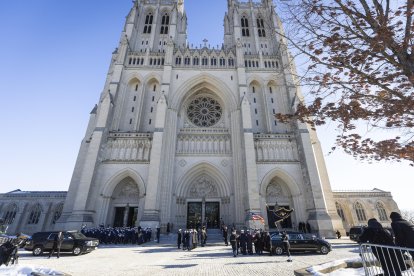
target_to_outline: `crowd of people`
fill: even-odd
[[[237,229],[233,226],[230,231],[230,236],[229,233],[228,226],[224,225],[222,227],[222,232],[225,246],[229,246],[229,241],[232,248],[233,256],[235,257],[240,254],[245,255],[254,255],[252,254],[262,255],[264,251],[268,252],[271,256],[273,252],[270,233],[260,229],[250,230],[243,230],[237,231]]]
[[[368,220],[368,226],[359,239],[360,243],[367,243],[379,245],[393,246],[397,246],[409,248],[414,248],[414,225],[410,222],[403,219],[399,213],[392,212],[390,216],[392,221],[391,225],[394,236],[386,229],[374,218]],[[271,237],[269,232],[258,229],[237,230],[234,225],[229,230],[228,226],[221,222],[221,231],[225,246],[231,245],[233,256],[242,255],[261,255],[267,252],[271,255],[273,254]],[[81,232],[86,236],[99,239],[101,244],[142,244],[152,240],[153,232],[152,228],[130,227],[101,227],[92,228],[82,227]],[[177,233],[177,248],[189,251],[200,246],[205,246],[207,241],[207,233],[206,224],[195,229],[179,229]],[[291,261],[290,252],[289,235],[285,232],[281,232],[281,238],[283,242],[284,250],[288,257],[288,261]],[[401,262],[397,259],[387,259],[382,257],[374,250],[373,252],[382,265],[389,266],[389,262]],[[305,223],[301,223],[300,230],[305,233],[311,230]],[[155,240],[159,242],[160,238],[160,230],[158,226],[155,232]],[[167,224],[167,235],[170,231],[170,224]],[[341,237],[339,231],[336,231],[337,238]],[[414,250],[410,252],[414,259]]]
[[[195,229],[184,229],[186,230],[179,229],[177,235],[177,245],[178,249],[188,250],[189,251],[197,247],[199,243],[203,248],[205,246],[207,238],[207,231],[205,227],[203,226],[197,230]]]
[[[100,227],[90,228],[86,227],[82,227],[81,231],[85,236],[94,238],[99,239],[100,244],[142,244],[150,241],[153,235],[153,231],[151,228],[131,227],[105,227],[101,225]],[[159,233],[158,227],[156,233]],[[159,243],[159,238],[157,240]]]
[[[380,263],[385,275],[392,275],[399,276],[403,274],[401,273],[411,267],[405,262],[406,258],[400,249],[393,249],[394,246],[413,249],[409,251],[413,259],[414,257],[414,224],[402,218],[400,214],[396,212],[392,212],[390,215],[392,229],[394,236],[386,229],[374,218],[368,219],[368,226],[359,238],[359,243],[370,243],[372,252],[376,258]]]

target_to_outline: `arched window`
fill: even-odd
[[[161,34],[168,34],[169,28],[169,16],[167,13],[163,15],[162,18],[160,33]]]
[[[377,212],[378,210],[379,220],[382,221],[387,221],[388,219],[388,217],[385,209],[382,203],[381,202],[377,202],[376,206]]]
[[[57,220],[61,217],[63,209],[63,203],[59,203],[56,207],[53,215],[52,224],[56,224]]]
[[[357,202],[355,205],[355,209],[357,216],[358,221],[361,222],[365,222],[367,221],[364,208],[363,207],[361,203]]]
[[[31,210],[27,224],[37,224],[39,223],[39,219],[42,211],[41,208],[40,204],[36,204]]]
[[[212,67],[213,66],[216,66],[217,64],[217,60],[214,56],[213,59],[212,57],[210,62],[212,63],[210,63]]]
[[[8,225],[12,224],[16,216],[17,212],[17,205],[13,203],[14,204],[10,204],[6,209],[4,215],[4,221],[6,225]]]
[[[222,58],[221,56],[220,61],[220,66],[225,66],[226,65],[226,61],[223,56]]]
[[[264,25],[264,22],[262,18],[258,18],[257,20],[257,24],[258,32],[259,37],[266,37]]]
[[[198,57],[194,57],[193,60],[193,65],[199,65],[199,58]]]
[[[151,32],[152,25],[153,21],[153,17],[152,13],[148,13],[146,16],[145,21],[143,33],[145,33],[150,34]]]
[[[190,56],[189,58],[188,56],[184,58],[184,64],[186,65],[190,65]]]
[[[345,221],[345,217],[344,212],[341,205],[337,202],[336,201],[336,206],[337,212],[339,216],[340,218],[341,216],[342,221]]]
[[[248,19],[244,16],[241,19],[242,35],[243,36],[249,37]]]

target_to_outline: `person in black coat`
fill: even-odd
[[[283,244],[284,250],[286,253],[288,257],[287,263],[288,262],[292,262],[291,256],[290,253],[290,246],[289,237],[286,231],[285,231],[283,232],[282,233],[281,237]]]
[[[160,243],[160,228],[161,227],[157,226],[156,231],[157,243]]]
[[[241,252],[243,255],[247,255],[247,237],[245,233],[244,234],[244,230],[241,230],[240,239],[240,248]]]
[[[272,246],[271,237],[269,232],[266,232],[265,235],[265,246],[266,250],[268,250],[270,255],[272,255],[273,254],[273,250]]]
[[[233,256],[236,257],[237,251],[237,246],[238,234],[237,236],[236,231],[233,231],[231,235],[230,236],[230,243],[232,247]]]
[[[247,237],[247,244],[246,242],[247,247],[247,251],[249,255],[253,255],[253,237],[249,230],[248,230],[246,235]]]
[[[179,229],[177,235],[177,244],[179,250],[181,248],[182,238],[182,231],[183,230]]]
[[[402,257],[401,251],[385,248],[376,247],[375,245],[394,246],[393,237],[389,231],[383,228],[381,224],[374,218],[368,219],[368,226],[363,232],[359,239],[359,243],[368,243],[372,244],[371,249],[373,253],[380,263],[385,275],[401,276],[401,270],[406,270],[408,267],[405,265],[403,255]]]
[[[64,239],[63,232],[59,232],[55,235],[54,239],[52,251],[49,254],[48,258],[49,258],[54,254],[52,253],[57,252],[57,258],[60,258],[60,251],[63,240]]]
[[[409,248],[414,248],[414,224],[402,218],[400,214],[396,212],[391,212],[390,217],[392,221],[391,226],[395,236],[395,242],[397,246]],[[410,250],[410,254],[414,257],[414,252]]]
[[[223,227],[222,233],[223,231],[223,237],[225,245],[228,246],[228,228],[225,224]]]

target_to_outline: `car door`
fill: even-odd
[[[300,234],[289,233],[288,235],[289,237],[289,241],[291,250],[301,250],[302,246],[302,238]]]
[[[74,238],[70,233],[66,232],[64,232],[63,235],[64,236],[63,241],[61,246],[61,250],[64,251],[72,251],[74,244]]]
[[[318,250],[318,244],[317,240],[313,235],[309,234],[301,234],[303,241],[303,246],[305,250],[314,251]]]
[[[57,233],[50,233],[46,240],[44,244],[44,251],[51,251],[53,248],[54,242],[55,236],[56,238]]]

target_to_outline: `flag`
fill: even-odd
[[[245,221],[249,220],[253,220],[255,221],[257,220],[264,224],[264,218],[260,215],[257,213],[251,212],[247,212]]]

